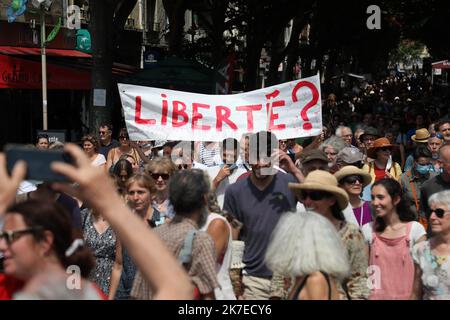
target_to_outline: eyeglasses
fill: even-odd
[[[17,240],[22,236],[26,234],[33,234],[37,232],[37,231],[41,231],[43,229],[40,227],[31,227],[33,228],[22,229],[24,230],[8,231],[4,231],[0,233],[0,239],[4,239],[8,245],[10,245]]]
[[[443,218],[443,217],[446,213],[450,213],[450,211],[446,211],[443,209],[439,208],[437,209],[431,210],[431,215],[434,212],[437,217],[439,218]]]
[[[357,175],[350,175],[352,176],[348,176],[343,179],[342,180],[343,183],[350,184],[354,184],[358,181],[361,184],[363,182],[363,178],[361,176]]]
[[[305,200],[309,197],[311,200],[315,201],[319,201],[325,198],[327,198],[331,197],[331,194],[327,192],[321,191],[301,191],[300,196],[300,200]]]
[[[168,180],[170,177],[170,175],[165,173],[152,173],[151,176],[154,180],[158,180],[160,176],[163,180]]]
[[[130,138],[128,136],[120,135],[119,138],[120,139],[128,140]]]
[[[179,164],[178,166],[178,170],[187,169],[188,169],[188,164]]]

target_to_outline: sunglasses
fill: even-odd
[[[187,169],[188,169],[188,165],[186,164],[179,164],[178,166],[178,170]]]
[[[107,133],[107,131],[99,131],[98,134],[101,135],[106,135]]]
[[[171,177],[170,176],[169,174],[162,173],[164,174],[156,173],[152,173],[151,176],[154,180],[158,180],[160,176],[163,180],[167,180]]]
[[[389,147],[382,147],[377,150],[379,150],[384,152],[387,151],[391,151],[391,148]]]
[[[443,138],[442,134],[438,133],[434,134],[431,134],[429,138],[435,138],[435,137],[442,140]]]
[[[444,209],[438,208],[439,209],[431,210],[431,215],[434,212],[437,217],[442,219],[445,214],[450,212],[450,211],[445,211]]]
[[[118,139],[122,139],[127,140],[130,138],[127,136],[122,135],[118,137],[120,138]]]
[[[327,198],[331,197],[331,194],[327,192],[321,191],[301,191],[300,196],[300,200],[305,200],[309,197],[311,200],[315,201],[319,201],[325,198]]]
[[[32,227],[34,228],[29,228],[21,230],[11,231],[4,231],[0,233],[0,239],[4,239],[8,245],[10,245],[17,240],[22,236],[26,234],[34,234],[38,231],[40,231],[43,229],[40,227]]]
[[[358,181],[361,184],[363,182],[363,178],[361,176],[357,175],[350,175],[352,176],[348,176],[341,180],[343,183],[350,184],[354,184]]]

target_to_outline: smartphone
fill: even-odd
[[[295,154],[290,153],[287,154],[291,159],[294,164],[296,160],[296,158]]]
[[[230,171],[232,174],[234,170],[238,168],[239,167],[235,164],[237,163],[233,163],[233,164],[229,166]]]
[[[24,160],[27,164],[27,169],[26,180],[37,180],[47,182],[70,182],[67,178],[51,170],[50,166],[52,162],[63,162],[73,164],[74,162],[70,155],[62,150],[40,150],[32,148],[28,146],[10,144],[5,147],[5,151],[7,160],[7,169],[10,174],[15,164],[19,160]]]

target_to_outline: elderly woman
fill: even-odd
[[[413,249],[413,257],[415,265],[415,273],[413,289],[411,299],[438,300],[450,300],[450,191],[446,190],[433,194],[428,201],[431,213],[430,218],[431,228],[433,235],[429,240],[418,243]]]
[[[390,143],[388,139],[383,137],[375,140],[372,146],[367,151],[367,156],[375,160],[363,166],[363,170],[367,172],[371,175],[372,179],[372,183],[380,180],[384,178],[391,178],[400,181],[402,170],[400,165],[392,160],[392,150],[397,146]]]
[[[336,162],[338,153],[344,148],[346,147],[346,145],[343,139],[339,137],[333,135],[322,143],[319,148],[320,150],[324,151],[327,156],[328,160],[328,165],[330,169],[330,172],[333,173],[337,171],[337,167]]]
[[[331,174],[322,170],[316,170],[309,173],[306,177],[303,183],[289,183],[289,187],[297,196],[307,210],[313,210],[328,219],[339,233],[341,241],[347,253],[350,263],[350,274],[338,287],[341,299],[345,299],[349,297],[352,299],[366,299],[369,294],[366,273],[368,265],[368,261],[367,248],[364,242],[363,236],[357,225],[347,222],[342,211],[348,206],[348,197],[344,190],[338,187],[338,183],[335,177]],[[272,281],[273,287],[272,296],[279,297],[280,295],[278,280],[275,274]]]
[[[85,153],[91,161],[91,165],[99,167],[104,167],[106,163],[106,159],[103,155],[99,153],[99,143],[97,139],[94,135],[87,135],[83,136],[81,140],[83,149]]]
[[[270,269],[277,272],[295,277],[294,284],[289,294],[289,299],[294,300],[339,300],[338,284],[349,275],[350,269],[348,258],[337,231],[329,220],[314,212],[305,212],[285,213],[274,230],[266,255],[266,262]]]
[[[349,205],[351,208],[355,217],[357,224],[361,227],[372,220],[370,205],[370,202],[361,200],[362,189],[371,183],[371,176],[366,172],[354,166],[346,166],[335,173],[335,176],[338,181],[340,187],[346,192],[349,197]]]

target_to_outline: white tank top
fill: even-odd
[[[216,300],[236,300],[229,273],[231,263],[232,253],[232,235],[231,228],[226,218],[218,214],[214,213],[210,213],[205,224],[200,230],[206,232],[210,223],[216,219],[220,219],[226,222],[229,229],[229,237],[226,251],[221,266],[217,263],[216,267],[217,271],[217,277],[220,287],[214,290]]]

